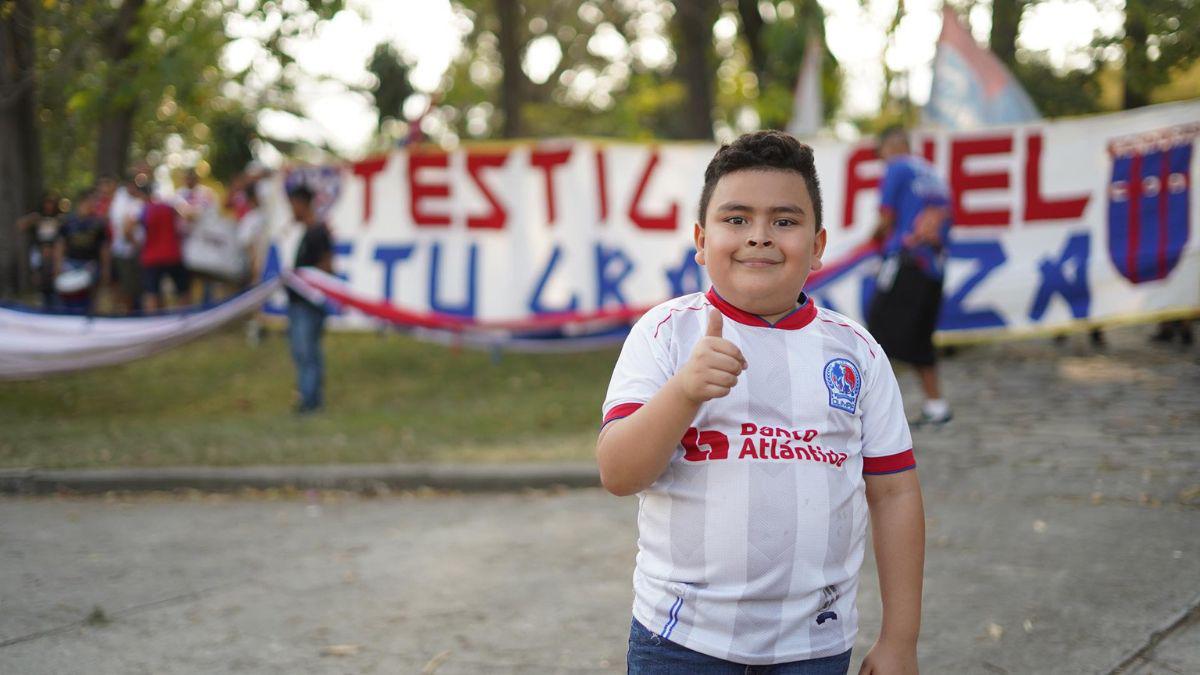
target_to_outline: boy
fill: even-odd
[[[325,318],[325,308],[315,304],[289,288],[288,293],[288,333],[293,359],[297,369],[297,386],[301,398],[294,411],[300,415],[308,415],[320,411],[323,406],[324,361],[321,343]],[[332,274],[333,243],[329,229],[318,217],[313,205],[314,192],[302,184],[290,190],[288,194],[293,216],[304,231],[295,254],[293,269],[312,266]]]
[[[924,547],[923,507],[898,387],[885,354],[864,330],[836,313],[817,308],[801,290],[810,271],[819,268],[827,233],[822,229],[820,191],[810,148],[779,132],[758,132],[719,149],[706,171],[695,238],[697,262],[707,267],[713,289],[671,300],[650,311],[634,326],[616,366],[605,403],[597,454],[603,485],[617,496],[639,493],[639,535],[628,665],[630,673],[744,673],[753,665],[774,673],[846,673],[857,629],[856,592],[870,507],[884,608],[881,637],[863,662],[863,673],[915,673]]]

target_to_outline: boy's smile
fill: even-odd
[[[803,176],[792,171],[769,169],[748,169],[727,174],[720,179],[713,191],[703,227],[697,224],[695,234],[698,262],[706,267],[717,293],[740,309],[755,314],[772,323],[796,309],[799,295],[810,272],[820,268],[826,237],[824,229],[817,233],[812,203]]]

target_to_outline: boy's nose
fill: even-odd
[[[769,234],[762,232],[752,232],[747,239],[747,244],[752,247],[756,247],[760,246],[765,247],[769,247],[773,246],[773,242]]]

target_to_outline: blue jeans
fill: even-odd
[[[634,619],[631,626],[627,659],[627,672],[631,675],[669,675],[685,673],[691,675],[747,675],[751,674],[776,675],[846,675],[850,664],[850,650],[839,655],[808,660],[761,666],[750,666],[736,663],[703,654],[673,643],[650,631]]]
[[[292,356],[297,369],[297,383],[301,398],[299,410],[303,412],[320,408],[323,403],[322,391],[323,381],[323,360],[321,344],[325,314],[323,310],[303,301],[291,300],[288,305],[287,312],[289,321],[288,332]]]

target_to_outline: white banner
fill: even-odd
[[[34,379],[48,375],[128,362],[157,353],[208,333],[231,321],[255,311],[281,285],[279,280],[272,280],[206,309],[193,309],[133,317],[97,317],[51,314],[28,310],[0,307],[0,380]]]
[[[524,320],[650,306],[674,296],[708,288],[704,271],[693,261],[692,238],[703,173],[717,146],[706,144],[636,144],[580,139],[499,145],[477,145],[449,152],[430,150],[402,151],[335,170],[328,166],[292,171],[286,180],[314,183],[335,237],[335,269],[354,293],[418,314],[440,314],[480,323]],[[953,192],[955,217],[940,328],[945,334],[1009,333],[1184,313],[1200,307],[1200,245],[1194,232],[1200,208],[1192,178],[1200,161],[1192,148],[1200,128],[1200,102],[1185,102],[1096,117],[965,132],[915,134],[915,145],[947,178]],[[826,263],[842,260],[858,251],[876,225],[880,165],[869,141],[855,144],[820,139],[812,141],[824,199],[824,223],[830,232]],[[818,302],[860,320],[874,285],[870,263],[851,265],[812,292]],[[276,237],[263,277],[276,276],[292,259],[301,228],[291,224],[281,178],[269,207]],[[346,315],[342,325],[364,324],[365,318]]]

